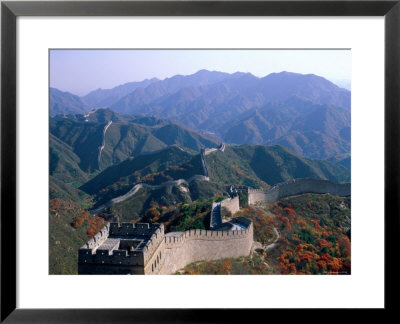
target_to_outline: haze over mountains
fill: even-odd
[[[64,92],[59,90],[55,88],[50,88],[49,92],[50,100],[50,116],[54,116],[60,114],[83,114],[90,110],[90,108],[83,99],[75,95],[68,92]]]
[[[259,78],[249,73],[236,72],[232,74],[214,71],[201,70],[194,74],[186,76],[178,75],[162,80],[154,79],[129,83],[106,90],[98,89],[83,97],[79,97],[51,89],[50,107],[51,117],[57,114],[80,113],[84,114],[94,108],[109,108],[120,115],[155,116],[175,121],[193,130],[210,133],[230,144],[263,144],[267,145],[280,144],[306,157],[324,159],[350,153],[351,92],[339,87],[324,78],[310,74],[306,75],[287,72],[275,73]],[[70,101],[70,110],[67,109]]]

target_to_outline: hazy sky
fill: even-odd
[[[310,73],[322,76],[332,81],[343,80],[351,81],[351,50],[346,50],[50,50],[50,86],[79,95],[84,95],[91,91],[99,88],[108,89],[124,83],[156,77],[162,79],[178,74],[189,75],[203,69],[232,73],[238,71],[251,73],[258,77],[262,77],[274,72],[286,71],[306,74]]]

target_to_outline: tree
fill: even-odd
[[[156,207],[152,207],[146,211],[146,219],[147,219],[152,222],[154,222],[158,221],[159,217],[160,217],[160,213],[158,209]]]
[[[194,221],[190,227],[190,229],[205,229],[204,223],[203,223],[201,219],[198,219]]]
[[[229,260],[225,260],[223,261],[222,262],[222,266],[223,270],[226,274],[230,274],[231,268],[232,270],[232,265],[230,261]]]

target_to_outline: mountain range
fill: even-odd
[[[98,172],[112,165],[117,164],[131,157],[164,149],[172,145],[179,145],[182,149],[192,152],[199,152],[201,148],[218,146],[221,142],[212,136],[201,134],[175,122],[153,117],[122,117],[118,114],[108,109],[98,109],[85,115],[58,115],[50,119],[50,175],[57,175],[59,179],[75,181],[87,181],[87,175]]]
[[[268,145],[277,144],[285,146],[306,157],[324,159],[350,153],[351,92],[339,87],[322,77],[311,74],[307,75],[287,72],[273,73],[261,78],[248,73],[237,72],[232,74],[215,71],[201,70],[191,75],[178,75],[161,80],[155,78],[121,85],[111,89],[98,89],[82,97],[79,97],[50,88],[50,112],[53,117],[58,114],[86,114],[92,109],[109,107],[113,111],[123,116],[137,116],[162,118],[180,123],[193,130],[209,133],[228,143],[239,144],[263,144]]]
[[[321,159],[350,152],[351,134],[350,110],[343,107],[317,104],[294,97],[283,103],[268,104],[260,108],[252,108],[226,123],[219,128],[218,132],[226,142],[240,144],[260,144],[271,145],[278,144],[289,148],[302,156]]]
[[[85,101],[81,98],[75,95],[68,92],[64,92],[59,90],[55,88],[50,88],[49,91],[50,112],[50,116],[54,116],[60,114],[83,114],[90,110],[90,108]]]

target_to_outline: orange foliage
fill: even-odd
[[[90,237],[92,237],[101,230],[104,226],[104,219],[98,216],[94,216],[96,217],[90,219],[90,218],[86,220],[89,225],[89,230],[88,228],[87,235]]]
[[[75,228],[79,228],[84,222],[86,220],[89,218],[90,214],[88,211],[84,211],[84,212],[80,214],[81,215],[73,219],[72,224],[73,227]]]
[[[222,267],[225,273],[229,274],[232,268],[232,264],[231,263],[229,260],[225,260],[223,261],[222,262]]]
[[[345,257],[350,257],[351,253],[351,244],[349,239],[347,236],[343,236],[339,238],[338,243],[342,252]]]
[[[320,257],[321,259],[321,260],[325,261],[329,261],[333,258],[327,253],[322,253]]]
[[[328,263],[328,267],[330,271],[337,272],[342,268],[342,260],[339,258],[333,258],[333,260],[329,262]]]
[[[297,272],[297,270],[295,264],[291,263],[288,268],[290,274],[296,274]]]
[[[89,229],[87,233],[88,236],[90,237],[94,237],[95,235],[94,229],[93,228],[89,228]]]
[[[332,246],[332,242],[329,242],[324,239],[321,239],[317,240],[318,245],[321,247],[321,248],[327,246],[325,247],[331,248]]]
[[[320,260],[318,262],[317,260],[317,265],[319,269],[321,269],[325,271],[327,269],[327,265],[326,261]]]
[[[284,210],[288,216],[292,218],[293,220],[296,215],[296,212],[291,208],[287,207],[285,208],[284,209]]]
[[[302,227],[300,228],[305,228],[306,224],[306,222],[302,220],[296,220],[296,223]]]

